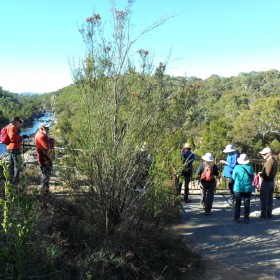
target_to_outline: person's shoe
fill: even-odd
[[[272,218],[272,214],[267,214],[268,219],[269,218]]]
[[[236,223],[240,223],[240,217],[235,217],[234,220]]]
[[[210,216],[211,214],[211,212],[209,212],[205,211],[205,216]]]
[[[245,218],[244,217],[244,222],[245,224],[249,224],[250,222],[249,217]]]
[[[190,199],[186,199],[185,201],[184,199],[184,203],[191,203],[191,200]]]

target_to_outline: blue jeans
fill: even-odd
[[[249,218],[250,212],[250,205],[251,193],[243,192],[235,192],[235,218],[240,218],[240,214],[241,210],[240,211],[242,199],[243,197],[244,203],[244,218]]]
[[[7,151],[9,155],[9,164],[8,169],[10,177],[15,179],[17,180],[19,179],[19,175],[22,168],[22,164],[21,151],[20,149],[12,149],[14,150],[9,150]]]

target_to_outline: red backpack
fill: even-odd
[[[2,128],[1,131],[0,137],[0,141],[2,144],[9,145],[11,143],[7,130],[7,126],[6,126]]]
[[[205,163],[204,171],[203,171],[201,175],[201,179],[209,182],[210,181],[213,179],[213,166],[214,165],[210,164]]]

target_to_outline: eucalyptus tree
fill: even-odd
[[[232,136],[234,141],[241,147],[245,150],[249,150],[253,153],[252,149],[257,151],[264,146],[269,145],[275,141],[280,141],[280,118],[279,114],[280,106],[280,97],[270,97],[268,98],[263,98],[259,99],[251,105],[250,110],[246,110],[241,113],[236,119],[233,124]]]

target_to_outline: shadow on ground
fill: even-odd
[[[212,279],[271,279],[275,280],[280,279],[280,199],[274,199],[274,204],[273,217],[270,219],[263,219],[257,216],[260,210],[260,202],[258,197],[252,198],[251,207],[250,224],[245,224],[242,220],[240,224],[233,222],[234,212],[234,208],[230,207],[226,202],[227,198],[223,196],[216,196],[213,204],[212,215],[208,216],[204,216],[204,210],[200,207],[199,196],[194,195],[190,204],[181,204],[182,218],[181,223],[174,228],[180,233],[186,236],[187,243],[197,252],[203,256],[208,262],[208,267],[203,278]],[[243,214],[243,206],[241,210]]]

